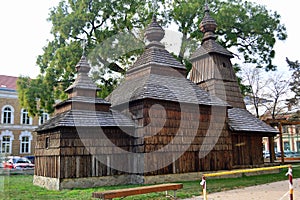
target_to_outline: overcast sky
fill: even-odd
[[[56,6],[59,0],[8,0],[0,2],[0,22],[1,30],[0,34],[1,54],[0,75],[20,76],[19,75],[29,76],[32,78],[36,77],[39,72],[39,67],[35,64],[37,56],[42,54],[42,48],[46,45],[47,39],[51,39],[50,31],[51,25],[47,20],[50,8]],[[300,35],[299,25],[300,13],[297,6],[298,0],[292,0],[284,1],[282,0],[250,0],[258,3],[266,5],[268,9],[275,10],[282,16],[281,22],[286,25],[288,33],[288,38],[285,42],[278,41],[275,47],[276,57],[273,63],[279,66],[281,71],[288,70],[287,66],[285,62],[285,57],[288,57],[293,60],[300,60],[299,49],[300,44],[298,35]]]

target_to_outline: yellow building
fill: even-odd
[[[300,110],[297,110],[298,108],[295,109],[287,112],[287,113],[280,115],[276,116],[276,119],[271,119],[271,117],[267,115],[263,115],[262,119],[269,124],[270,124],[279,130],[279,123],[281,127],[282,137],[282,148],[286,155],[284,155],[288,157],[294,155],[288,155],[290,151],[291,152],[296,152],[298,157],[300,156],[300,121],[299,116]],[[274,139],[274,146],[275,152],[281,152],[281,146],[280,135],[278,134]],[[267,153],[269,150],[268,139],[264,137],[263,142],[264,148]]]
[[[10,155],[19,156],[23,156],[34,155],[34,152],[36,137],[34,130],[40,124],[41,124],[49,118],[49,116],[47,113],[43,113],[42,117],[34,117],[36,118],[29,117],[27,110],[21,107],[19,103],[18,96],[16,88],[16,84],[18,77],[8,76],[4,75],[0,75],[0,153],[6,156]]]

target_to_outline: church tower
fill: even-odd
[[[217,27],[215,20],[210,16],[208,7],[206,4],[205,9],[205,15],[200,25],[200,29],[204,34],[201,45],[194,53],[191,58],[191,61],[193,66],[190,75],[190,80],[213,95],[218,97],[225,101],[234,107],[239,108],[245,108],[245,105],[243,99],[232,64],[230,60],[233,56],[231,52],[227,50],[219,44],[216,41],[215,31]]]

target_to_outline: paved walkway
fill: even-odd
[[[284,181],[276,182],[273,183],[255,186],[248,187],[241,189],[236,189],[227,191],[208,194],[208,200],[289,200],[289,189],[288,180]],[[295,179],[293,180],[294,192],[294,199],[300,199],[300,185],[299,183],[300,179]],[[185,199],[188,200],[201,200],[204,198],[202,197],[193,197],[195,198]]]

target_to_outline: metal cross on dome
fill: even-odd
[[[205,10],[209,10],[208,5],[208,0],[205,0]]]
[[[153,13],[156,13],[158,9],[158,4],[157,0],[152,0],[152,5]]]
[[[87,41],[86,39],[82,39],[81,42],[82,51],[82,55],[85,56],[86,53]]]

